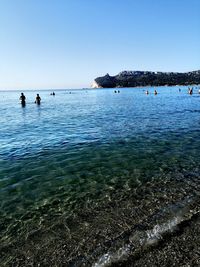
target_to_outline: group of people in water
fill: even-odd
[[[26,104],[26,98],[24,94],[22,92],[20,98],[22,106],[25,106]],[[40,98],[39,94],[36,95],[35,103],[38,105],[40,105],[41,100],[41,96]]]
[[[154,95],[157,95],[158,94],[157,90],[154,90]],[[145,93],[148,95],[149,93],[149,91],[147,89]]]
[[[190,88],[189,86],[188,90],[188,94],[192,95],[193,93],[193,87]],[[157,95],[158,94],[157,90],[154,90],[154,95]],[[147,89],[145,93],[146,93],[148,96],[149,92]],[[181,90],[179,87],[179,92],[181,92]],[[200,95],[200,88],[198,92]]]
[[[24,94],[22,92],[20,98],[22,106],[24,107],[26,104],[26,98]],[[35,103],[38,105],[40,105],[41,101],[41,98],[39,94],[37,94],[35,99]],[[192,95],[193,93],[193,87],[190,88],[189,86],[188,90],[188,94]],[[154,95],[157,95],[158,94],[157,90],[154,90]],[[114,93],[120,93],[120,90],[115,90]],[[145,92],[147,96],[149,93],[149,91],[147,90]],[[55,92],[53,92],[51,93],[49,94],[55,96]],[[179,87],[179,92],[181,92],[181,90]],[[200,88],[198,92],[200,95]]]
[[[25,107],[26,103],[26,98],[24,94],[25,93],[21,93],[21,94],[20,98],[19,98],[23,107]],[[35,104],[40,105],[41,101],[41,98],[39,94],[37,94],[35,100]],[[54,92],[49,95],[51,95],[55,96],[55,93]]]

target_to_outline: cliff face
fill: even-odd
[[[116,80],[114,75],[113,77],[108,74],[104,75],[106,76],[96,78],[93,83],[92,87],[95,88],[111,88],[116,87]]]
[[[125,87],[148,86],[152,86],[175,85],[183,85],[196,84],[200,84],[200,70],[196,71],[184,73],[170,72],[161,72],[139,71],[124,71],[115,76],[111,76],[108,74],[104,75],[106,76],[96,78],[93,83],[92,87],[95,88],[104,88]]]

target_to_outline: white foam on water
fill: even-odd
[[[177,216],[170,220],[165,223],[159,225],[159,224],[155,225],[153,229],[145,231],[138,231],[134,232],[132,236],[129,237],[130,242],[117,250],[116,252],[108,252],[103,255],[98,259],[96,263],[93,264],[93,267],[106,267],[110,265],[112,263],[117,263],[115,262],[126,260],[129,256],[129,255],[135,251],[145,247],[146,246],[150,246],[155,244],[160,240],[162,239],[164,234],[168,232],[172,232],[176,229],[177,225],[181,223],[183,221],[183,217]]]
[[[162,235],[166,233],[167,232],[173,232],[177,226],[182,220],[182,218],[180,217],[176,217],[171,220],[167,221],[167,222],[160,225],[159,224],[155,225],[153,229],[151,230],[147,230],[146,232],[147,236],[146,243],[147,245],[151,245],[162,239]]]
[[[92,266],[94,267],[102,267],[109,266],[111,263],[116,262],[123,259],[126,259],[131,250],[131,249],[130,245],[126,245],[121,248],[116,251],[118,252],[113,253],[109,252],[100,257],[98,261]]]

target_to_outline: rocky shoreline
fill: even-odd
[[[126,87],[130,87],[153,86],[162,86],[166,85],[170,86],[179,85],[189,85],[193,84],[196,85],[200,84],[200,70],[196,71],[194,71],[185,73],[171,72],[162,72],[140,71],[123,71],[118,74],[119,75],[111,76],[108,74],[104,75],[106,76],[98,77],[94,80],[92,84],[92,88],[113,88],[119,87],[121,88]]]
[[[85,206],[81,213],[67,217],[60,214],[57,218],[52,214],[59,208],[60,202],[55,203],[52,210],[51,219],[47,216],[46,220],[37,224],[28,227],[29,221],[27,220],[27,229],[31,227],[32,231],[27,231],[26,236],[20,238],[8,246],[1,245],[1,255],[5,266],[89,266],[95,267],[118,266],[190,266],[199,266],[200,260],[200,256],[199,252],[200,246],[199,238],[200,234],[200,219],[199,212],[200,208],[199,187],[198,183],[199,177],[194,173],[170,170],[164,174],[168,179],[156,179],[124,195],[119,192],[100,205],[90,206]],[[43,215],[45,207],[41,207]]]

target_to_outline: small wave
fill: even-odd
[[[175,232],[180,224],[185,221],[192,218],[191,217],[195,214],[191,214],[190,218],[185,219],[185,216],[176,216],[173,218],[164,223],[160,224],[156,224],[152,229],[144,231],[135,231],[129,238],[129,242],[114,252],[108,252],[101,256],[92,266],[95,267],[106,267],[119,262],[122,262],[129,259],[127,258],[131,255],[133,256],[142,250],[144,250],[148,248],[149,247],[154,246],[163,239],[165,235],[171,233]]]

